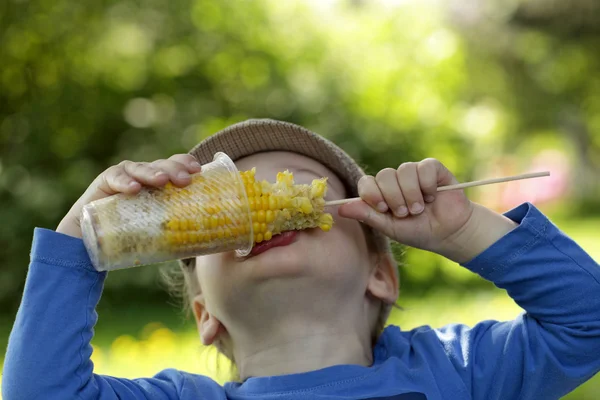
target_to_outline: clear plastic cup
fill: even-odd
[[[203,166],[201,172],[192,176],[192,183],[181,189],[170,184],[163,188],[145,188],[137,195],[119,194],[90,203],[83,208],[81,222],[84,243],[94,267],[99,271],[109,271],[235,250],[238,255],[245,256],[251,251],[254,241],[250,206],[242,179],[233,161],[225,153],[216,153],[212,162]]]

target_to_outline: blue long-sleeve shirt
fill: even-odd
[[[94,374],[91,360],[93,328],[97,320],[95,309],[100,298],[106,274],[94,271],[81,240],[44,229],[35,229],[30,264],[23,298],[9,342],[4,368],[3,395],[5,400],[58,399],[158,399],[162,400],[265,399],[377,399],[381,400],[436,399],[558,399],[600,371],[600,266],[533,206],[527,203],[505,214],[519,224],[516,228],[464,266],[503,289],[527,312],[508,322],[484,321],[472,327],[455,324],[436,329],[426,326],[407,331],[394,326],[387,327],[373,350],[374,362],[372,366],[339,365],[311,372],[281,376],[251,378],[242,383],[228,383],[223,387],[209,378],[172,369],[163,371],[153,377],[131,380]]]

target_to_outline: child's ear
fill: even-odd
[[[199,294],[193,300],[193,310],[201,340],[203,345],[212,345],[219,337],[222,334],[226,331],[222,323],[213,315],[208,312],[205,305],[205,301],[203,295]]]
[[[392,304],[396,302],[399,294],[398,275],[397,264],[392,254],[386,254],[382,255],[379,255],[376,261],[376,265],[371,274],[367,288],[368,293],[388,304]]]

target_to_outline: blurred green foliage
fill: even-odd
[[[567,7],[550,0],[415,2],[393,1],[257,1],[177,0],[70,2],[59,0],[7,0],[0,5],[0,249],[0,304],[4,313],[15,313],[25,278],[33,228],[37,226],[54,229],[71,205],[102,170],[124,159],[152,160],[187,151],[199,141],[227,125],[247,118],[268,117],[297,123],[333,139],[372,172],[410,160],[436,156],[463,180],[509,171],[517,173],[532,167],[531,161],[543,150],[557,150],[568,161],[566,170],[551,160],[549,166],[563,172],[567,187],[541,205],[561,219],[576,216],[581,219],[600,215],[600,29],[600,11],[588,0],[572,1]],[[410,250],[405,261],[414,266],[403,273],[403,291],[410,295],[448,286],[457,290],[491,286],[457,268],[448,267],[440,257]],[[157,282],[157,267],[124,270],[108,280],[105,301],[119,303],[132,298],[165,299]],[[498,192],[488,189],[473,193],[479,201],[500,209],[508,204]]]
[[[562,149],[572,161],[575,190],[562,196],[598,212],[598,174],[600,155],[600,64],[598,32],[576,35],[523,23],[522,9],[490,3],[489,7],[441,7],[418,2],[389,7],[369,2],[252,1],[239,3],[204,0],[103,1],[92,4],[73,4],[59,1],[33,0],[23,3],[11,0],[0,8],[0,190],[2,225],[0,229],[0,301],[14,311],[23,284],[33,226],[54,228],[71,205],[99,172],[123,159],[152,160],[188,150],[201,139],[234,122],[253,117],[269,117],[297,122],[336,141],[371,171],[430,156],[440,159],[463,180],[490,170],[502,154],[516,155],[509,163],[514,170],[523,169],[536,150],[545,146]],[[122,273],[119,280],[110,280],[108,290],[129,286],[155,290],[156,268]]]

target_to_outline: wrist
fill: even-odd
[[[474,203],[472,212],[466,223],[456,232],[444,240],[440,247],[440,250],[436,252],[453,261],[460,264],[464,264],[478,256],[500,239],[518,226],[518,224],[508,218],[481,205]]]

